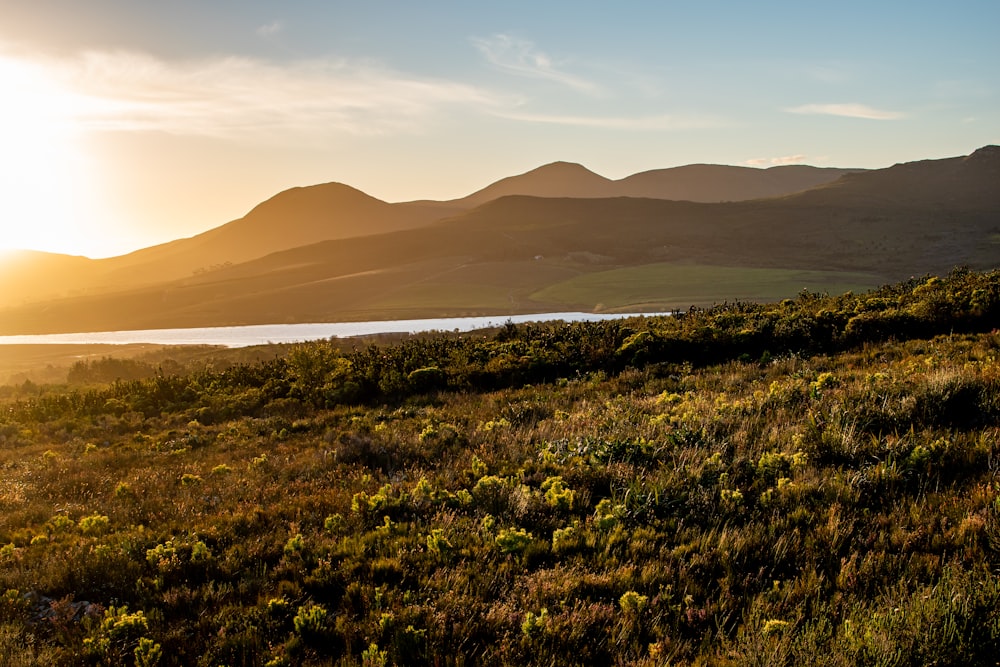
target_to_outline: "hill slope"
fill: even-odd
[[[138,269],[144,274],[175,278],[210,269],[227,263],[234,264],[261,257],[270,253],[323,241],[358,237],[426,225],[451,213],[451,209],[430,204],[389,204],[339,182],[287,190],[258,205],[244,217],[190,238],[140,250],[108,261],[108,276],[116,279]]]
[[[75,293],[81,284],[86,282],[99,264],[101,260],[93,260],[85,257],[26,250],[16,250],[0,254],[0,308],[17,305],[47,298],[54,298]]]
[[[89,260],[51,255],[43,257],[26,253],[21,263],[0,274],[0,307],[67,293],[115,291],[125,284],[133,288],[180,278],[261,257],[273,252],[326,240],[349,238],[425,225],[454,212],[451,208],[430,204],[389,204],[343,184],[329,183],[284,191],[257,206],[243,217],[198,235],[139,250],[126,255],[100,260]]]
[[[514,196],[500,198],[460,215],[418,228],[331,241],[291,249],[220,270],[129,292],[22,307],[2,312],[2,333],[361,319],[383,319],[441,315],[495,314],[573,309],[687,308],[693,302],[670,284],[687,270],[711,277],[711,267],[718,267],[719,283],[701,291],[697,302],[723,301],[739,294],[727,290],[742,281],[776,281],[791,296],[802,288],[825,290],[824,282],[861,288],[928,272],[946,272],[960,263],[984,269],[1000,264],[1000,247],[994,243],[1000,221],[1000,189],[995,187],[1000,153],[989,147],[964,158],[928,161],[846,176],[835,184],[782,198],[713,204],[632,198],[561,199]],[[606,301],[608,284],[620,292],[644,295]],[[772,291],[761,294],[769,299],[783,296]],[[604,283],[600,299],[593,288]]]
[[[784,166],[765,169],[719,165],[698,164],[643,172],[617,180],[610,180],[574,163],[555,162],[517,176],[506,178],[464,198],[448,203],[465,207],[472,207],[507,195],[524,195],[541,197],[574,198],[636,197],[703,202],[737,201],[786,195],[834,181],[843,175],[863,171],[854,169],[820,168],[804,165]]]
[[[464,198],[452,202],[468,209],[504,196],[519,195],[542,197],[568,197],[581,198],[617,196],[614,181],[597,174],[576,163],[562,162],[554,162],[537,168],[523,174],[502,179]]]
[[[832,168],[820,168],[804,165],[777,166],[765,169],[716,165],[699,164],[668,169],[648,171],[633,175],[616,182],[616,195],[621,196],[639,197],[706,202],[736,201],[783,196],[835,181],[843,175],[863,172],[859,170]]]
[[[22,253],[17,261],[0,261],[0,308],[49,299],[120,291],[123,285],[131,289],[177,279],[262,257],[270,253],[323,241],[356,237],[418,227],[455,215],[502,196],[519,195],[578,198],[632,196],[703,201],[738,200],[791,193],[831,180],[852,170],[821,169],[803,166],[764,170],[735,167],[700,165],[648,172],[614,182],[576,164],[557,162],[495,183],[465,198],[444,202],[429,201],[386,203],[339,182],[288,189],[261,203],[243,217],[193,237],[180,239],[112,258],[97,260],[39,253]]]

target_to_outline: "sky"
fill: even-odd
[[[459,198],[502,178],[558,160],[578,162],[609,178],[693,162],[766,167],[783,164],[878,168],[905,161],[965,155],[986,144],[1000,144],[1000,2],[984,1],[747,2],[662,0],[657,2],[521,2],[277,0],[0,0],[0,247],[104,257],[196,234],[242,216],[258,203],[289,187],[338,181],[386,201]]]

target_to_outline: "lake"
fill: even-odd
[[[508,322],[519,323],[553,321],[599,321],[653,315],[657,313],[607,314],[569,312],[520,315],[328,323],[281,324],[194,328],[31,335],[0,336],[0,345],[77,344],[130,344],[141,343],[171,345],[211,345],[231,347],[242,347],[272,343],[291,343],[339,337],[363,336],[384,333],[418,333],[432,331],[466,331],[502,326]]]

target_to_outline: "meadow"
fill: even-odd
[[[643,308],[669,310],[684,304],[704,305],[714,303],[720,294],[728,294],[731,301],[774,301],[803,290],[812,291],[823,289],[831,292],[864,291],[879,286],[879,277],[869,273],[719,266],[691,263],[658,263],[583,274],[544,288],[530,295],[533,301],[566,304],[600,304],[603,309]],[[664,285],[669,287],[669,297],[664,297]]]
[[[0,405],[0,663],[7,665],[928,665],[992,665],[1000,654],[1000,447],[1000,273],[957,271],[856,294],[811,294],[770,304],[732,303],[677,315],[596,323],[511,325],[489,333],[432,336],[351,347],[330,342],[290,346],[273,358],[155,373],[151,378],[113,381],[78,367],[81,384],[9,389]]]

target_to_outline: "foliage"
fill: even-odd
[[[52,388],[2,404],[0,427],[0,656],[12,664],[432,665],[437,664],[886,664],[990,664],[1000,652],[1000,482],[997,471],[1000,424],[1000,276],[959,272],[943,278],[915,280],[864,295],[808,295],[776,305],[733,304],[671,318],[559,326],[508,326],[490,335],[442,336],[349,350],[326,343],[295,346],[287,356],[255,364],[155,377],[81,390]]]

